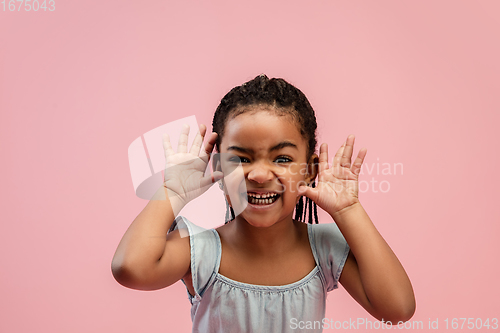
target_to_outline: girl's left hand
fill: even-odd
[[[328,164],[328,147],[326,143],[323,143],[320,148],[318,178],[318,183],[316,188],[301,186],[299,189],[299,195],[304,195],[310,198],[321,208],[327,212],[332,216],[353,205],[359,203],[358,194],[358,178],[362,164],[367,152],[366,147],[360,150],[355,161],[351,165],[351,160],[355,138],[355,135],[349,135],[345,143],[338,150],[333,159],[333,163],[331,167]]]

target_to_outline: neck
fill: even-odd
[[[291,250],[300,238],[300,224],[303,222],[294,222],[291,216],[276,223],[269,227],[255,227],[251,225],[245,220],[239,216],[233,221],[232,236],[233,244],[237,244],[240,249],[251,252],[255,255],[263,255],[268,256],[271,254],[278,254]]]

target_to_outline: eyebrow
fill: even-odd
[[[284,148],[289,147],[293,148],[298,149],[297,145],[289,141],[283,141],[274,146],[269,149],[270,152],[283,149]],[[254,153],[254,150],[250,148],[246,148],[237,146],[230,146],[226,149],[229,151],[233,150],[238,151],[244,153],[250,154]]]

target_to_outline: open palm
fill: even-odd
[[[204,149],[201,149],[203,144],[203,140],[206,130],[204,125],[200,125],[200,130],[196,136],[188,153],[187,147],[189,130],[189,126],[184,125],[181,132],[178,145],[177,154],[173,150],[168,135],[164,135],[163,142],[166,162],[164,174],[164,185],[167,189],[170,196],[175,195],[185,204],[194,199],[203,193],[216,181],[222,178],[222,172],[215,172],[211,175],[204,175],[217,135],[213,132]]]
[[[326,143],[323,143],[320,148],[318,176],[318,183],[316,188],[307,187],[303,188],[303,194],[311,199],[320,207],[326,211],[331,215],[340,212],[341,210],[359,202],[358,195],[358,178],[362,164],[367,152],[365,148],[360,150],[354,162],[351,165],[355,136],[350,134],[344,144],[340,147],[335,155],[331,166],[328,165],[328,147]]]

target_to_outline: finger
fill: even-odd
[[[206,142],[205,148],[201,151],[200,156],[201,159],[206,163],[208,163],[211,154],[214,148],[217,137],[217,133],[213,132],[212,132],[207,143]]]
[[[335,155],[333,159],[333,163],[332,167],[336,167],[340,166],[340,162],[342,157],[345,146],[345,141],[343,144],[338,150]]]
[[[352,167],[351,170],[355,175],[359,175],[360,172],[362,167],[363,162],[367,153],[367,149],[366,148],[362,148],[358,153],[357,157],[354,162]]]
[[[319,165],[319,174],[321,177],[322,171],[329,169],[328,168],[328,145],[325,143],[324,143],[320,146]]]
[[[170,141],[169,136],[168,134],[164,133],[163,136],[163,144],[165,156],[165,158],[167,158],[172,155],[174,154]]]
[[[213,184],[221,179],[225,178],[224,177],[223,173],[219,171],[218,171],[204,177],[200,180],[200,188],[204,189],[205,187],[209,187]]]
[[[317,189],[315,188],[310,187],[308,186],[302,185],[298,187],[298,191],[297,195],[300,196],[304,196],[309,198],[315,202],[319,196],[319,193]]]
[[[182,126],[181,133],[179,139],[177,152],[180,153],[187,153],[188,136],[189,134],[190,129],[189,125],[185,124]]]
[[[199,130],[194,140],[191,148],[190,151],[191,154],[198,156],[201,148],[206,130],[206,126],[202,124],[201,124],[199,128]]]
[[[220,160],[220,158],[218,158],[217,157],[216,162],[214,169],[214,173],[216,171],[220,171],[222,170]],[[212,162],[215,163],[215,160]]]
[[[343,151],[341,160],[340,161],[340,166],[350,168],[351,166],[351,159],[353,151],[354,142],[355,138],[354,135],[349,135],[346,141],[346,143]]]

